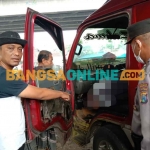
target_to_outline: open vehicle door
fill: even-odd
[[[72,85],[62,74],[62,70],[65,76],[66,63],[65,65],[65,53],[63,39],[62,29],[58,24],[39,13],[29,8],[27,10],[25,25],[25,40],[29,41],[24,49],[23,66],[23,70],[26,78],[25,81],[29,84],[39,87],[65,91],[70,91],[72,94]],[[49,129],[54,129],[56,137],[58,137],[57,141],[58,140],[63,146],[70,135],[71,131],[72,123],[72,115],[74,108],[73,97],[72,95],[71,101],[67,102],[60,99],[56,99],[48,101],[43,101],[31,99],[24,99],[24,107],[26,119],[27,135],[27,141],[30,142],[38,136],[43,132],[47,131]],[[40,50],[50,50],[52,53],[54,61],[54,67],[48,69],[52,71],[53,75],[49,73],[49,78],[54,76],[57,78],[48,79],[48,74],[43,74],[47,71],[43,70],[45,72],[34,79],[27,73],[33,73],[34,68],[37,66],[37,55]],[[40,33],[35,32],[40,30],[39,29],[44,31]]]

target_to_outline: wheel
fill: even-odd
[[[110,125],[110,128],[109,126],[105,126],[101,127],[95,132],[93,142],[93,150],[131,150],[133,149],[128,141],[127,136],[126,138],[124,134],[120,129],[112,128],[114,127]]]

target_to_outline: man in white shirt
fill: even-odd
[[[11,70],[16,66],[18,65],[21,60],[22,56],[22,50],[28,41],[21,39],[18,33],[16,32],[11,31],[7,31],[0,34],[0,54],[1,58],[0,67],[0,122],[1,120],[0,127],[0,150],[23,150],[24,148],[24,144],[26,140],[25,135],[25,121],[23,109],[21,103],[21,97],[24,98],[28,98],[40,100],[49,100],[57,98],[62,98],[67,101],[71,100],[70,99],[70,95],[68,93],[49,89],[45,88],[40,88],[30,85],[29,85],[21,80],[7,80],[6,77],[6,72],[7,70]]]

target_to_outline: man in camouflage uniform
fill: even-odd
[[[125,44],[131,44],[134,55],[136,59],[139,63],[145,64],[144,68],[145,72],[145,76],[144,80],[140,81],[139,80],[135,97],[133,114],[132,123],[132,138],[134,142],[135,146],[135,150],[150,150],[150,19],[146,19],[146,20],[141,21],[134,24],[128,27],[128,32],[130,40]]]

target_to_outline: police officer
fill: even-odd
[[[131,44],[132,49],[135,57],[138,62],[144,64],[145,74],[145,78],[141,82],[140,80],[138,84],[134,102],[134,106],[132,122],[132,138],[134,142],[135,146],[135,150],[150,150],[150,19],[147,19],[133,24],[127,28],[128,33],[130,40],[125,44]]]

